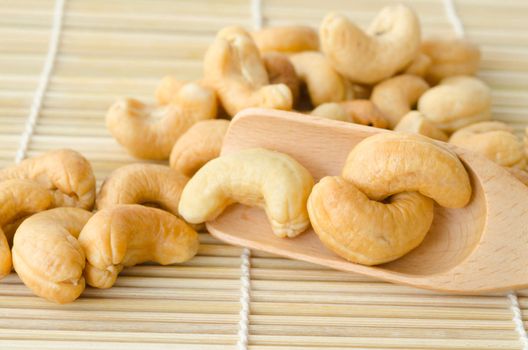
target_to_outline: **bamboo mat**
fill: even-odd
[[[105,110],[116,97],[127,95],[153,102],[153,91],[161,76],[171,73],[183,79],[198,78],[201,73],[201,57],[218,29],[233,23],[252,28],[255,13],[247,0],[203,0],[193,1],[145,0],[66,0],[59,49],[34,130],[29,141],[27,157],[55,148],[68,147],[82,152],[92,163],[99,182],[113,169],[134,161],[110,136],[104,125]],[[358,275],[333,271],[317,266],[252,251],[250,260],[249,349],[275,350],[284,349],[523,349],[514,325],[510,299],[504,295],[470,296],[445,295],[382,282]],[[33,296],[13,273],[0,282],[0,349],[235,349],[239,340],[241,256],[243,249],[225,245],[203,232],[198,256],[186,264],[168,267],[140,266],[126,269],[111,290],[87,289],[81,298],[72,304],[59,306]],[[0,0],[0,167],[12,163],[26,123],[48,49],[54,4],[53,0]],[[468,38],[480,45],[483,51],[482,78],[493,87],[494,118],[512,123],[520,133],[528,121],[528,4],[524,1],[456,0],[455,4]],[[331,10],[344,12],[359,23],[366,24],[387,1],[377,0],[262,0],[263,25],[302,23],[317,26],[323,15]],[[420,0],[410,3],[420,15],[425,35],[453,32],[441,0]],[[518,291],[523,320],[528,320],[528,291]]]

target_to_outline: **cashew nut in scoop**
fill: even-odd
[[[233,116],[241,110],[250,107],[262,107],[286,110],[291,110],[293,105],[292,93],[286,84],[270,85],[267,73],[259,53],[258,49],[249,34],[243,29],[239,27],[228,27],[219,31],[214,42],[208,49],[204,58],[204,79],[206,84],[214,87],[223,106],[229,115]]]
[[[299,78],[306,86],[311,102],[315,106],[328,102],[336,102],[346,100],[354,99],[354,90],[352,84],[338,73],[330,64],[330,62],[320,52],[306,51],[289,56],[291,61]]]
[[[436,201],[439,205],[450,208],[462,208],[469,202],[472,190],[467,172],[455,153],[448,149],[441,146],[429,138],[420,135],[396,133],[383,133],[369,137],[358,144],[349,154],[342,171],[342,177],[352,183],[371,199],[376,200],[382,200],[394,194],[407,191],[416,191]]]
[[[3,228],[7,225],[15,221],[19,218],[41,211],[53,206],[53,193],[49,190],[35,182],[24,180],[7,180],[0,183],[0,279],[10,273],[12,265],[11,251],[5,234]]]
[[[174,146],[170,158],[170,167],[189,178],[193,176],[201,167],[209,161],[218,157],[221,149],[224,136],[226,134],[229,124],[228,120],[217,119],[198,122],[194,125],[184,134],[180,137]]]
[[[506,124],[496,121],[489,121],[472,124],[456,131],[450,138],[449,143],[472,151],[483,155],[501,166],[523,168],[526,166],[526,158],[522,141],[513,133],[513,129]]]
[[[320,27],[320,38],[322,51],[335,69],[353,82],[368,84],[373,84],[390,77],[402,70],[414,60],[419,53],[421,36],[419,20],[413,10],[406,6],[401,4],[384,7],[369,26],[368,31],[364,32],[342,15],[331,13],[324,18]]]
[[[394,131],[412,133],[416,134],[420,134],[431,138],[446,142],[449,138],[446,133],[441,130],[435,126],[432,122],[428,121],[420,112],[416,111],[411,111],[402,117],[396,126],[395,125]]]
[[[121,205],[116,207],[102,210],[95,213],[82,230],[79,236],[79,242],[86,255],[87,262],[85,272],[86,282],[93,287],[102,288],[108,288],[113,285],[120,271],[125,267],[149,261],[157,262],[163,265],[185,262],[190,259],[197,253],[199,245],[198,234],[184,222],[166,211],[137,205]]]
[[[490,119],[491,115],[491,92],[489,87],[477,78],[466,76],[457,76],[447,78],[441,81],[440,84],[426,91],[420,98],[418,102],[418,110],[429,120],[446,132],[452,132],[465,126],[473,123]]]
[[[388,121],[391,128],[395,126],[405,114],[411,111],[412,107],[417,103],[419,98],[426,92],[429,86],[422,78],[414,75],[401,75],[386,80],[375,86],[371,95],[371,100],[381,111]]]
[[[54,197],[54,202],[53,206],[67,206],[78,207],[90,210],[93,206],[95,198],[95,178],[90,164],[81,154],[72,150],[64,149],[58,150],[50,151],[38,156],[24,160],[20,163],[0,170],[0,182],[10,179],[27,179],[38,183],[52,192]]]
[[[427,71],[426,80],[432,84],[435,84],[447,77],[459,75],[475,75],[478,69],[480,62],[480,50],[476,45],[464,39],[436,37],[427,39],[423,41],[421,51],[431,59],[431,64]]]
[[[25,220],[18,229],[14,238],[13,249],[13,264],[17,273],[26,286],[30,288],[36,295],[61,304],[71,302],[79,297],[85,287],[85,280],[83,276],[83,272],[85,265],[85,254],[77,239],[81,230],[93,213],[77,208],[56,208],[38,213]]]
[[[104,182],[97,196],[96,205],[99,210],[113,207],[122,204],[149,204],[158,206],[176,215],[178,214],[178,205],[183,188],[187,181],[186,177],[168,166],[152,164],[143,164],[137,163],[124,166],[114,170]]]
[[[310,113],[314,115],[337,120],[352,122],[359,124],[381,128],[387,128],[388,124],[385,117],[382,113],[370,100],[357,100],[328,103],[321,104]]]
[[[276,52],[270,52],[262,54],[262,59],[268,75],[270,84],[284,84],[288,86],[292,94],[294,104],[298,101],[300,92],[300,80],[291,61],[287,55]]]
[[[276,27],[268,27],[251,33],[251,35],[261,53],[270,52],[280,52],[288,54],[304,51],[319,51],[319,40],[317,32],[313,28],[306,26],[278,26]]]
[[[420,52],[412,62],[403,70],[402,74],[409,74],[416,75],[420,77],[425,77],[428,71],[432,64],[432,60],[429,56],[425,54]]]
[[[209,162],[200,169],[187,184],[183,191],[179,206],[180,215],[189,223],[198,223],[213,220],[228,206],[236,202],[246,205],[264,207],[274,233],[280,237],[294,237],[308,228],[309,222],[306,206],[307,199],[313,185],[313,177],[304,167],[291,157],[285,154],[261,148],[253,148],[222,156]]]

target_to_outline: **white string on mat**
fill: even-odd
[[[253,27],[254,30],[258,30],[262,29],[263,25],[263,19],[262,8],[262,1],[260,0],[251,0],[251,12]]]
[[[238,335],[237,350],[247,350],[248,346],[249,328],[250,299],[250,260],[251,251],[247,248],[244,248],[241,257],[241,274],[240,281],[241,285],[240,290],[240,301],[241,307],[239,315],[240,315],[238,330]]]
[[[459,16],[458,16],[454,2],[454,0],[443,0],[444,8],[448,19],[453,28],[456,35],[461,38],[465,36],[465,32],[463,24]]]
[[[56,0],[53,12],[53,19],[48,49],[43,68],[39,80],[25,125],[25,127],[20,140],[20,144],[15,156],[15,163],[19,163],[25,158],[31,137],[33,135],[37,120],[41,110],[45,92],[48,86],[58,50],[64,12],[64,6],[65,0]]]

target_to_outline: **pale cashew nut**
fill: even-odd
[[[177,93],[178,103],[173,103],[163,106],[155,107],[146,105],[137,100],[131,99],[120,99],[111,106],[106,115],[106,125],[113,137],[135,157],[149,159],[167,159],[176,140],[191,126],[197,121],[215,118],[217,112],[216,97],[214,91],[197,83],[189,83],[181,87]]]
[[[317,31],[310,27],[306,26],[279,26],[275,27],[267,27],[255,32],[252,32],[251,35],[261,53],[276,51],[288,54],[303,51],[315,51],[319,50],[319,40]]]
[[[308,51],[299,53],[290,56],[290,59],[300,80],[305,84],[312,103],[315,106],[328,102],[337,102],[345,100],[349,100],[354,98],[354,90],[352,84],[338,73],[330,64],[330,62],[319,52]]]
[[[166,211],[132,204],[133,205],[122,205],[112,208],[99,211],[86,223],[79,236],[79,242],[86,255],[87,262],[85,272],[86,282],[93,287],[102,288],[110,288],[114,283],[120,271],[125,267],[149,261],[157,262],[163,265],[185,262],[193,257],[197,253],[199,245],[198,234],[184,222]]]
[[[322,50],[335,69],[353,82],[369,84],[373,84],[390,77],[407,66],[419,54],[421,36],[419,20],[413,10],[402,4],[384,7],[370,25],[366,33],[353,24],[344,16],[332,13],[324,18],[320,27],[320,38]]]
[[[83,272],[85,265],[85,255],[77,239],[81,230],[93,213],[77,208],[55,208],[34,215],[24,221],[18,229],[14,238],[13,249],[13,265],[20,278],[36,295],[61,304],[71,302],[79,297],[85,287],[85,280],[83,276]]]
[[[218,33],[214,42],[208,49],[204,58],[204,81],[215,89],[224,108],[229,115],[233,116],[241,110],[250,107],[263,107],[287,110],[291,110],[293,105],[292,91],[284,84],[269,85],[269,80],[257,47],[247,32],[239,27],[226,27]]]
[[[376,85],[373,90],[371,96],[371,100],[381,111],[388,121],[391,128],[395,126],[404,115],[411,111],[412,107],[417,103],[420,97],[428,90],[429,86],[422,78],[414,75],[401,75],[386,80]]]
[[[441,81],[440,84],[430,89],[421,96],[418,102],[418,110],[429,120],[435,124],[441,129],[448,132],[452,132],[465,126],[473,123],[490,119],[491,115],[491,92],[488,86],[478,79],[473,77],[465,76],[456,76],[447,78]]]
[[[79,153],[75,151],[67,149],[50,151],[36,157],[25,159],[21,163],[0,170],[0,181],[4,181],[10,179],[25,179],[34,181],[52,191],[54,198],[54,206],[70,206],[88,209],[92,209],[95,199],[95,178],[90,163]]]
[[[8,240],[4,232],[4,227],[20,218],[46,209],[53,206],[53,196],[52,192],[37,183],[31,181],[15,179],[0,182],[0,275],[0,279],[10,273],[12,265],[12,258]]]
[[[219,216],[226,207],[236,202],[246,205],[264,207],[274,233],[280,237],[293,237],[304,231],[309,225],[309,221],[306,206],[307,199],[313,185],[313,177],[304,167],[291,157],[285,154],[261,148],[243,150],[214,159],[201,168],[187,184],[183,191],[179,206],[179,212],[186,221],[192,223],[200,223],[212,220]]]
[[[359,124],[381,128],[387,128],[388,124],[385,117],[377,107],[370,100],[354,100],[350,101],[344,101],[336,103],[325,103],[320,105],[311,112],[312,115],[338,120],[351,122]]]
[[[170,158],[170,167],[189,178],[193,176],[201,167],[209,161],[218,157],[221,149],[224,136],[226,134],[229,124],[227,120],[218,119],[216,120],[210,120],[199,122],[194,125],[184,134],[180,137],[173,147]]]
[[[447,77],[459,75],[474,75],[478,70],[480,62],[480,50],[476,45],[464,39],[455,39],[438,37],[424,40],[422,44],[422,51],[432,59],[431,65],[426,74],[426,80],[432,84],[436,84],[441,80]]]
[[[404,70],[402,74],[409,74],[416,75],[421,77],[425,77],[428,71],[432,64],[432,59],[427,55],[423,53],[419,53],[416,57]]]
[[[417,192],[403,192],[390,197],[387,203],[371,200],[351,183],[338,176],[334,177],[329,176],[322,179],[314,187],[308,201],[308,208],[312,225],[323,244],[340,256],[352,262],[367,265],[375,265],[395,260],[408,252],[420,244],[427,233],[433,220],[433,201]]]
[[[496,121],[489,121],[472,124],[456,131],[450,138],[449,143],[472,151],[483,155],[487,158],[504,167],[513,167],[524,168],[526,164],[526,157],[524,153],[523,144],[521,140],[513,133],[513,129],[506,124]]]
[[[433,199],[442,206],[450,208],[458,208],[463,207],[469,202],[472,190],[467,172],[455,153],[446,148],[440,146],[432,140],[422,135],[394,133],[384,133],[369,137],[358,144],[349,154],[342,171],[342,177],[351,182],[370,198],[376,200],[382,200],[393,194],[408,191],[416,191]]]
[[[102,186],[97,197],[96,204],[98,210],[114,207],[123,204],[146,204],[155,205],[178,216],[178,205],[182,191],[187,181],[186,177],[175,170],[169,167],[163,165],[149,164],[141,164],[137,163],[123,166],[113,171],[105,181]]]
[[[432,122],[428,121],[420,112],[416,111],[411,111],[402,117],[396,126],[395,125],[394,131],[402,132],[406,132],[410,133],[419,134],[438,140],[446,142],[449,138],[446,133],[441,130],[435,126]]]
[[[188,81],[180,80],[174,77],[169,75],[162,78],[155,91],[155,96],[156,100],[159,105],[166,105],[170,103],[178,103],[178,93],[183,86],[188,83]]]
[[[269,52],[262,55],[262,59],[268,75],[270,84],[284,84],[288,86],[292,94],[293,100],[293,105],[299,99],[300,89],[300,81],[295,71],[295,69],[291,61],[288,56],[277,52]]]

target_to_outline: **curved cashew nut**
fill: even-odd
[[[344,16],[332,13],[325,17],[320,27],[321,49],[337,71],[354,82],[372,84],[392,76],[397,72],[403,69],[419,54],[421,36],[419,22],[415,13],[409,7],[402,5],[385,6],[370,25],[366,33],[353,24]]]
[[[261,53],[268,52],[281,52],[287,54],[304,51],[319,51],[319,40],[317,32],[313,28],[306,26],[278,26],[276,27],[268,27],[255,32],[252,32],[251,35]]]
[[[114,284],[118,274],[125,267],[149,261],[157,262],[163,265],[185,262],[190,259],[197,253],[199,245],[198,234],[184,222],[166,211],[137,205],[121,205],[116,207],[99,211],[86,223],[79,236],[79,242],[86,255],[87,262],[85,272],[86,281],[89,285],[99,288],[109,288]]]
[[[226,134],[229,124],[227,120],[218,119],[199,122],[194,125],[184,134],[180,137],[173,147],[170,158],[170,167],[189,178],[193,176],[201,167],[209,161],[218,157],[221,149],[224,136]]]
[[[85,288],[85,280],[83,276],[83,272],[85,265],[85,255],[77,239],[81,230],[93,213],[77,208],[55,208],[34,215],[24,221],[18,229],[14,238],[13,249],[13,265],[21,280],[37,295],[61,304],[70,302],[78,298]]]
[[[425,77],[428,71],[432,64],[432,59],[427,55],[421,52],[416,57],[404,70],[402,74],[409,74],[416,75],[421,77]]]
[[[422,44],[422,51],[431,58],[431,65],[426,74],[426,80],[432,84],[436,84],[441,80],[447,77],[459,75],[473,75],[477,72],[480,62],[480,50],[476,45],[464,39],[449,39],[437,37],[424,40]]]
[[[293,103],[292,93],[286,85],[282,84],[270,85],[265,68],[255,44],[247,32],[239,27],[227,27],[219,32],[214,42],[208,49],[204,58],[204,75],[206,83],[214,87],[220,99],[225,110],[232,116],[242,109],[250,107],[263,107],[287,110],[291,110]]]
[[[110,208],[123,204],[154,204],[178,216],[178,205],[182,191],[187,181],[187,178],[175,170],[163,165],[149,164],[141,164],[137,163],[124,166],[114,170],[104,182],[97,197],[96,204],[98,210]]]
[[[200,223],[215,219],[229,205],[237,202],[247,205],[264,207],[271,224],[274,233],[281,237],[293,237],[304,231],[309,225],[309,221],[306,206],[307,199],[313,185],[313,179],[309,172],[300,164],[288,155],[260,148],[254,148],[223,156],[211,161],[201,168],[188,183],[183,191],[179,206],[179,212],[185,220],[191,223]]]
[[[294,104],[299,99],[300,89],[300,81],[295,71],[295,69],[291,61],[288,56],[277,52],[267,52],[262,55],[262,59],[268,75],[270,84],[284,84],[289,87],[292,94]]]
[[[335,103],[325,103],[320,105],[311,112],[312,115],[320,116],[326,118],[344,121],[381,128],[387,128],[388,124],[384,116],[378,108],[369,100],[355,100],[351,101],[346,101]]]
[[[402,117],[396,126],[395,125],[394,131],[402,132],[406,132],[410,133],[419,134],[435,139],[446,142],[449,138],[446,133],[445,133],[424,117],[420,112],[416,111],[411,111]]]
[[[335,102],[352,99],[354,98],[354,90],[351,83],[343,77],[331,66],[329,61],[319,52],[307,51],[299,53],[290,56],[290,59],[300,80],[305,83],[312,103],[315,106],[328,102]]]
[[[523,148],[523,143],[513,133],[512,128],[505,124],[497,121],[491,121],[472,124],[456,131],[450,138],[449,143],[465,148],[482,155],[502,166],[523,168],[526,164],[526,158]]]
[[[421,78],[414,75],[401,75],[386,80],[375,86],[372,92],[371,100],[381,111],[388,121],[392,129],[404,115],[411,111],[412,106],[416,104],[421,95],[428,91],[429,85]]]
[[[405,254],[420,244],[427,233],[433,220],[433,201],[417,192],[406,192],[397,194],[391,197],[387,203],[371,200],[351,183],[340,177],[326,177],[314,186],[308,202],[308,209],[312,226],[321,240],[328,248],[344,258],[352,262],[368,265],[380,264],[394,260]]]
[[[12,262],[11,252],[7,238],[3,230],[4,226],[15,221],[20,217],[47,209],[53,205],[53,193],[37,183],[25,180],[17,180],[0,181],[0,274],[0,278],[2,278],[11,272]]]
[[[95,198],[95,178],[90,164],[82,155],[77,152],[72,150],[65,149],[61,150],[50,151],[38,156],[24,160],[19,164],[9,167],[0,170],[0,181],[4,181],[10,179],[28,179],[36,182],[53,192],[54,198],[54,206],[69,206],[92,209]]]
[[[464,207],[469,201],[471,197],[471,186],[469,177],[462,163],[454,153],[446,148],[440,146],[432,140],[421,135],[392,133],[383,133],[369,137],[358,144],[349,154],[342,172],[342,177],[351,182],[370,198],[376,200],[382,200],[390,195],[406,191],[416,191],[435,200],[439,204],[445,207],[452,208]]]
[[[476,78],[465,76],[448,77],[441,81],[439,85],[430,89],[421,96],[418,102],[418,110],[428,119],[444,131],[451,132],[473,123],[490,119],[491,115],[491,92],[488,86]]]
[[[106,121],[107,128],[120,144],[124,146],[131,154],[139,158],[154,159],[164,159],[168,158],[171,150],[178,137],[197,121],[214,118],[217,112],[216,97],[213,91],[196,83],[189,83],[181,87],[177,92],[177,100],[180,102],[159,107],[151,107],[133,99],[121,99],[114,103],[107,112]]]

